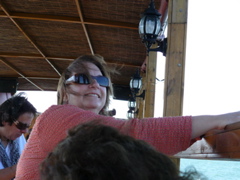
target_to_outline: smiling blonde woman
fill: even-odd
[[[100,123],[117,128],[122,133],[147,142],[153,146],[159,151],[165,154],[172,155],[184,150],[190,146],[193,138],[199,137],[211,129],[218,128],[224,128],[226,125],[240,120],[240,112],[237,112],[213,116],[191,116],[169,117],[149,118],[125,120],[117,119],[106,115],[107,110],[109,103],[109,98],[112,93],[112,87],[109,72],[110,71],[102,57],[98,55],[85,55],[79,57],[69,65],[62,75],[59,81],[58,92],[58,105],[53,105],[38,117],[32,131],[27,144],[20,158],[17,168],[16,180],[35,180],[40,179],[39,172],[39,167],[41,163],[60,141],[66,137],[68,129],[80,124],[91,121],[95,119],[101,119]]]

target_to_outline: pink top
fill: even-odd
[[[122,120],[111,117],[103,116],[87,111],[81,109],[75,106],[69,105],[53,105],[37,118],[36,122],[22,154],[19,160],[17,167],[16,180],[36,180],[40,179],[39,171],[39,167],[44,158],[51,152],[58,142],[65,138],[67,133],[67,130],[81,123],[90,122],[88,121],[99,119],[102,124],[112,126],[120,130],[122,133],[127,134],[135,138],[144,140],[155,147],[156,149],[165,154],[172,155],[184,150],[190,146],[192,126],[192,121],[190,116],[180,117],[147,118],[142,119]]]

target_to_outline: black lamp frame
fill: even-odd
[[[151,1],[148,8],[142,13],[142,18],[145,18],[144,25],[143,30],[144,28],[144,34],[140,34],[140,36],[142,39],[142,41],[145,45],[147,49],[147,54],[151,51],[153,51],[162,52],[164,56],[166,56],[167,46],[167,38],[165,38],[162,40],[157,40],[158,35],[159,35],[162,30],[160,19],[161,15],[155,8],[155,6],[153,0],[151,0]],[[157,27],[157,23],[156,21],[159,20],[160,24],[159,30],[160,28],[159,34],[148,34],[145,32],[146,26],[145,28],[146,22],[146,16],[149,16],[154,17],[155,15],[155,20],[154,28],[156,31]],[[153,43],[154,44],[157,43],[158,45],[158,47],[153,49],[150,49]],[[139,33],[140,31],[140,25],[139,27]],[[141,20],[140,23],[142,20],[141,18]]]

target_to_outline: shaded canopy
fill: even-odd
[[[131,77],[142,64],[146,56],[146,49],[139,36],[138,31],[138,24],[140,19],[140,15],[148,6],[149,0],[126,1],[112,0],[70,0],[60,0],[56,1],[50,0],[2,0],[0,12],[0,78],[18,78],[19,85],[17,89],[22,91],[27,90],[33,90],[56,91],[58,80],[64,69],[77,57],[84,54],[101,54],[109,65],[119,70],[120,75],[113,75],[112,80],[114,87],[116,99],[128,99],[128,94],[130,93],[129,84]],[[159,0],[154,3],[157,10],[161,7],[161,0]]]

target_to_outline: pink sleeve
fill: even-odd
[[[121,120],[111,117],[101,116],[91,112],[83,110],[77,107],[69,105],[53,105],[37,119],[33,129],[23,152],[19,160],[17,167],[16,180],[35,180],[40,179],[39,170],[40,165],[44,158],[51,152],[58,142],[65,138],[67,134],[67,130],[79,124],[91,121],[92,120],[100,119],[102,124],[112,126],[120,130],[122,133],[130,135],[138,139],[141,139],[146,141],[155,147],[160,151],[167,154],[174,154],[185,149],[190,145],[191,129],[191,117],[179,117],[157,118],[147,118],[139,120],[138,119],[126,120]]]
[[[129,129],[127,133],[131,136],[145,141],[153,146],[159,151],[165,154],[169,155],[173,155],[188,148],[191,144],[192,122],[191,116],[181,116],[177,117],[173,117],[155,118],[145,118],[140,120],[136,119],[129,121]]]

